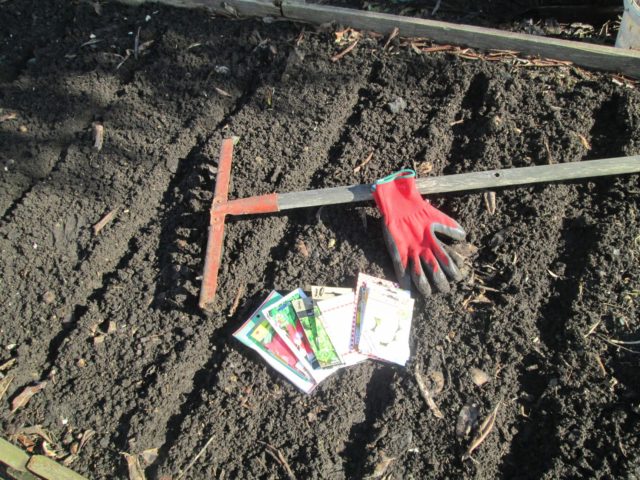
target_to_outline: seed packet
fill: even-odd
[[[283,297],[273,290],[267,298],[250,317],[233,335],[238,340],[255,351],[273,368],[285,377],[301,390],[306,393],[310,393],[317,384],[293,352],[264,317],[261,310],[272,305]]]
[[[367,356],[351,349],[352,328],[355,306],[355,295],[352,289],[348,293],[315,302],[322,318],[322,322],[338,354],[345,365],[353,365],[367,359]]]
[[[263,314],[269,322],[296,355],[304,364],[308,366],[307,370],[319,368],[319,364],[293,307],[291,301],[308,298],[300,288],[298,288],[278,300],[273,304],[262,310]]]
[[[399,364],[404,366],[410,357],[409,340],[414,302],[408,291],[375,284],[370,284],[365,287],[363,294],[363,309],[361,313],[360,337],[358,349],[361,353],[380,359]]]
[[[325,328],[319,311],[312,299],[306,298],[291,301],[292,305],[301,324],[305,333],[307,339],[314,353],[320,367],[325,368],[332,367],[343,364]]]
[[[359,273],[358,276],[355,294],[355,307],[352,320],[352,331],[350,348],[353,350],[357,350],[359,344],[360,338],[361,313],[364,309],[364,303],[365,299],[364,294],[368,285],[380,285],[391,289],[395,288],[399,288],[399,285],[393,282],[383,279],[371,276],[363,273]]]

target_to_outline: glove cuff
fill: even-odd
[[[386,222],[391,215],[395,219],[409,215],[424,207],[425,203],[417,189],[415,175],[415,171],[408,169],[404,169],[381,179],[375,182],[372,187],[373,191],[373,197]]]

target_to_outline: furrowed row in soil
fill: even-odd
[[[0,56],[3,60],[3,69],[0,75],[0,87],[3,93],[0,105],[3,114],[14,114],[15,118],[0,122],[0,143],[3,147],[0,156],[2,182],[0,186],[0,224],[10,220],[12,213],[38,182],[48,176],[58,163],[65,157],[67,147],[86,131],[98,112],[109,103],[118,83],[112,72],[105,72],[103,88],[99,90],[92,89],[96,76],[94,71],[83,71],[79,64],[69,65],[62,72],[59,67],[61,52],[75,53],[86,40],[81,31],[63,33],[70,18],[63,14],[54,14],[55,7],[40,3],[35,8],[41,13],[33,17],[34,26],[45,27],[52,37],[48,37],[42,33],[33,35],[13,34],[7,48],[0,48]],[[15,11],[7,13],[0,25],[0,30],[9,33],[20,27],[19,17],[31,16],[34,6],[23,2]],[[58,38],[52,43],[49,38]]]
[[[190,475],[213,475],[219,465],[229,474],[253,471],[257,476],[270,471],[275,467],[250,460],[257,455],[264,456],[264,448],[257,440],[270,441],[268,433],[261,425],[280,415],[283,402],[293,402],[299,395],[289,384],[284,387],[252,356],[239,355],[229,334],[272,287],[282,290],[295,288],[295,277],[281,282],[272,278],[283,259],[295,246],[298,239],[297,216],[242,219],[228,223],[221,277],[220,305],[229,305],[239,288],[245,291],[237,314],[230,320],[217,314],[214,323],[222,327],[215,335],[217,366],[214,373],[210,360],[199,374],[200,381],[167,425],[167,442],[161,449],[162,454],[152,472],[173,473],[185,467],[192,456],[183,453],[196,451],[213,435],[215,440]],[[260,89],[253,100],[229,122],[229,132],[240,136],[234,162],[232,196],[242,196],[273,191],[286,191],[310,188],[314,172],[325,165],[333,147],[339,140],[344,123],[358,106],[360,88],[366,83],[369,64],[366,59],[346,59],[336,66],[329,61],[330,54],[324,43],[310,37],[290,53],[287,66],[279,82]],[[212,411],[226,412],[214,422],[210,421]],[[265,110],[265,97],[270,94],[271,108]],[[242,430],[242,439],[234,433]]]
[[[211,199],[212,177],[204,174],[211,157],[215,157],[223,131],[188,156],[167,193],[159,223],[164,226],[161,234],[153,223],[140,231],[132,257],[109,282],[101,296],[90,303],[81,325],[65,343],[56,369],[60,371],[58,385],[50,394],[53,398],[60,396],[66,401],[46,409],[74,411],[74,424],[95,423],[95,414],[76,402],[84,402],[91,392],[108,392],[108,396],[94,400],[102,406],[102,421],[93,428],[112,433],[113,449],[104,450],[110,435],[102,435],[98,443],[103,448],[89,447],[79,469],[100,463],[101,471],[113,473],[118,465],[118,451],[124,449],[135,450],[161,446],[173,426],[197,398],[202,387],[215,386],[215,373],[227,352],[217,353],[215,349],[230,341],[228,320],[224,315],[203,324],[195,307],[198,285],[196,278],[202,256],[200,248],[206,241],[207,212]],[[356,78],[345,85],[344,93],[328,106],[322,96],[316,112],[303,105],[315,121],[326,114],[338,119],[348,113],[357,99],[357,87],[360,80]],[[334,127],[306,135],[300,131],[298,149],[307,148],[311,157],[322,159],[321,149],[330,144],[341,124],[337,121]],[[254,116],[264,108],[262,94],[269,84],[258,90],[247,106],[229,119],[239,134],[255,126]],[[269,233],[276,247],[286,219],[267,218],[252,224],[251,230],[258,224],[263,235],[254,238],[247,253],[255,252]],[[295,103],[299,78],[297,53],[294,62],[290,58],[287,71],[292,80],[276,79],[272,82],[288,92],[275,98],[287,103]],[[242,142],[267,158],[278,158],[281,144],[271,151],[260,139],[248,135]],[[148,349],[134,347],[141,342],[141,338],[157,348],[156,341],[162,342],[160,351],[141,362],[137,358]],[[148,275],[158,276],[155,292],[150,292],[139,283]],[[310,61],[323,65],[327,62],[324,53],[310,51]],[[122,299],[123,292],[136,300],[138,311],[127,308]],[[102,335],[109,322],[122,326],[116,335]],[[267,123],[282,115],[292,107],[288,104],[285,109],[264,116]],[[234,291],[221,291],[222,302],[231,302]],[[137,326],[142,320],[148,325],[150,315],[157,331]],[[147,245],[159,237],[158,253],[153,254]],[[104,344],[105,352],[91,343],[97,335]],[[305,188],[303,172],[296,172],[300,188]],[[126,364],[127,369],[114,377],[100,373],[119,371]],[[327,82],[318,82],[318,92],[328,91]],[[75,400],[68,395],[71,384],[78,394]],[[118,379],[141,377],[141,382],[126,382]],[[186,407],[179,408],[181,395],[186,395]],[[73,367],[80,357],[84,359],[82,369]],[[180,354],[165,347],[173,341]],[[262,260],[265,265],[272,260],[267,254]],[[151,301],[156,308],[149,311],[147,307]],[[344,76],[348,65],[337,73]],[[151,268],[159,262],[159,273]],[[119,358],[112,360],[113,352],[118,352]],[[38,410],[38,402],[34,398],[33,408]],[[125,333],[140,329],[132,336]],[[216,339],[210,345],[208,338]]]
[[[486,331],[486,339],[479,344],[477,332],[466,332],[460,342],[463,351],[447,351],[445,342],[446,365],[466,358],[472,361],[467,369],[478,363],[492,363],[507,380],[507,387],[491,391],[495,403],[497,397],[518,396],[522,386],[516,380],[519,374],[511,365],[521,363],[523,358],[500,358],[498,352],[511,350],[491,340],[493,328],[496,336],[520,345],[519,351],[531,350],[531,344],[539,337],[535,310],[546,311],[545,305],[554,290],[553,277],[543,268],[537,268],[535,273],[511,271],[501,280],[503,284],[487,285],[496,288],[508,288],[508,294],[518,293],[525,296],[493,313],[479,312],[471,315],[459,312],[466,297],[471,299],[483,290],[476,285],[475,295],[468,291],[448,305],[426,307],[426,318],[416,318],[416,337],[422,339],[416,345],[416,363],[426,366],[440,363],[435,347],[451,334],[464,334],[464,322],[472,324],[479,321],[493,326]],[[498,197],[500,205],[510,206],[492,218],[483,212],[482,196],[474,195],[447,202],[447,208],[451,208],[468,228],[470,236],[486,248],[492,237],[487,235],[493,230],[496,239],[506,237],[503,255],[509,250],[517,252],[528,264],[553,266],[567,262],[554,248],[540,250],[539,245],[562,244],[564,232],[568,226],[563,219],[582,205],[574,203],[577,199],[575,186],[559,186],[505,192],[505,198]],[[484,84],[484,89],[471,88],[457,117],[466,119],[473,130],[457,129],[453,136],[449,171],[509,166],[515,160],[510,154],[514,141],[508,127],[521,130],[527,141],[518,153],[522,162],[545,159],[526,128],[517,128],[517,122],[528,122],[527,118],[519,117],[518,102],[530,103],[545,90],[545,85],[522,96],[522,82],[512,80],[512,93],[504,98],[497,96],[504,90],[505,74],[500,70],[477,73],[471,85]],[[369,474],[373,474],[382,458],[392,457],[400,460],[394,464],[411,471],[429,467],[440,474],[459,475],[459,464],[416,465],[417,457],[409,451],[413,443],[421,452],[420,437],[433,449],[435,444],[444,449],[441,457],[459,457],[461,453],[436,442],[443,432],[439,428],[424,426],[438,423],[429,412],[423,422],[410,421],[424,408],[410,379],[404,376],[394,382],[393,401],[381,419],[372,419],[373,432],[368,432],[366,438],[379,438],[380,445],[371,444],[358,453],[371,452],[368,461]],[[539,113],[533,117],[538,121],[546,119],[546,127],[555,131],[556,138],[570,140],[575,131],[586,133],[598,128],[591,123],[593,107],[605,96],[600,95],[596,100],[564,114],[573,116],[578,109],[578,122],[573,121],[569,131],[563,133],[561,127],[568,120],[560,116],[554,117],[555,109],[549,108],[553,99],[539,107]],[[457,414],[464,402],[464,395],[442,398],[451,418],[446,428],[450,434]],[[588,154],[578,139],[554,161],[572,161]],[[500,454],[496,451],[496,464],[490,465],[482,464],[482,475],[491,476],[500,468]],[[591,85],[568,86],[577,96],[590,95]],[[418,410],[397,406],[412,395]],[[507,326],[494,320],[495,316],[504,319],[518,319],[517,324]],[[500,259],[503,271],[516,257]],[[418,431],[403,427],[403,423],[420,425]],[[524,284],[514,290],[503,282]],[[459,377],[465,375],[464,368],[452,370]],[[535,231],[523,238],[517,231]],[[448,322],[434,322],[433,317],[445,318]],[[471,137],[476,146],[467,146]],[[587,251],[592,245],[587,243],[583,248]],[[485,400],[486,409],[493,405]],[[426,350],[421,345],[426,339]],[[495,128],[504,122],[504,128]],[[406,417],[406,423],[398,420]],[[475,354],[470,345],[478,350]]]
[[[35,185],[13,213],[11,222],[2,226],[2,247],[5,257],[3,283],[5,313],[11,317],[40,319],[23,324],[20,329],[3,328],[3,344],[16,344],[16,366],[12,373],[15,377],[12,387],[17,388],[34,379],[34,371],[45,376],[84,309],[88,298],[94,301],[114,275],[111,271],[125,266],[134,253],[130,239],[151,222],[155,222],[165,191],[178,167],[178,161],[188,155],[198,137],[209,133],[211,126],[220,123],[242,93],[247,71],[260,67],[262,60],[250,39],[255,24],[224,24],[245,41],[247,56],[235,63],[235,51],[225,46],[230,40],[237,49],[238,41],[225,36],[205,48],[206,52],[197,55],[189,52],[189,45],[174,31],[165,37],[159,34],[150,64],[138,72],[132,72],[131,81],[120,90],[121,99],[106,108],[103,121],[107,126],[108,142],[101,153],[92,152],[90,146],[72,145],[66,157],[47,180]],[[220,98],[206,82],[211,80],[211,64],[231,65],[216,83],[233,94],[231,98]],[[106,211],[119,206],[119,215],[110,227],[94,238],[90,228]],[[165,88],[201,98],[185,108],[178,97],[165,101]],[[166,69],[167,60],[183,66],[182,76],[172,77]]]

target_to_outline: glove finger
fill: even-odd
[[[440,266],[446,275],[448,277],[456,282],[462,280],[462,275],[458,268],[456,264],[447,252],[444,245],[438,240],[436,240],[439,249],[435,251],[435,256]]]
[[[404,289],[410,290],[411,284],[411,277],[407,267],[409,265],[404,265],[398,249],[393,237],[386,226],[383,221],[382,227],[384,240],[388,251],[391,257],[399,286]]]
[[[431,250],[427,250],[423,252],[421,257],[427,274],[435,288],[441,292],[450,292],[450,287],[448,281],[436,258]]]
[[[452,226],[448,226],[441,223],[434,223],[432,226],[432,231],[449,237],[455,240],[459,240],[460,241],[465,239],[466,233],[462,227],[455,220],[451,219]]]
[[[410,273],[414,284],[418,290],[423,296],[428,297],[431,295],[431,287],[424,273],[420,259],[417,257],[412,260],[410,268]]]

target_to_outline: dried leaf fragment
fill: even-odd
[[[59,455],[50,443],[46,441],[45,440],[42,444],[42,448],[44,455],[50,458],[57,458]]]
[[[465,453],[462,458],[463,461],[469,458],[471,458],[471,454],[482,444],[489,434],[493,429],[497,415],[500,405],[499,401],[494,409],[487,417],[480,426],[476,435]]]
[[[308,258],[310,254],[308,249],[305,243],[302,239],[298,239],[296,242],[296,249],[299,254],[306,258]]]
[[[396,457],[390,457],[385,454],[385,452],[380,453],[381,460],[375,465],[374,470],[368,478],[379,478],[384,476],[391,463],[396,460]]]
[[[433,395],[427,386],[427,384],[423,376],[416,370],[415,373],[416,382],[421,395],[427,404],[429,408],[433,413],[435,417],[442,419],[444,416],[438,407],[435,403],[433,399]]]
[[[14,358],[12,358],[1,364],[0,365],[0,372],[3,371],[10,369],[16,361],[16,359]]]
[[[13,380],[13,376],[6,376],[0,380],[0,400],[3,398],[10,385]]]
[[[369,163],[373,157],[374,152],[372,150],[369,155],[358,165],[357,165],[353,170],[354,173],[358,173],[361,169]]]
[[[589,142],[586,138],[586,137],[578,133],[576,133],[576,135],[579,139],[581,143],[587,151],[591,150],[591,146]]]
[[[392,31],[391,31],[387,40],[384,45],[382,51],[386,51],[390,44],[393,40],[395,38],[399,35],[399,29],[398,27],[394,27]]]
[[[490,215],[494,214],[496,210],[496,195],[495,191],[488,191],[483,194],[485,206],[487,211]]]
[[[98,235],[103,228],[114,219],[119,210],[119,206],[110,211],[99,221],[93,226],[94,235]]]
[[[427,175],[433,170],[433,163],[429,161],[425,161],[420,163],[419,163],[416,168],[417,173],[422,176]]]
[[[94,147],[98,152],[103,148],[104,140],[104,127],[101,123],[94,122],[93,125],[94,143]]]
[[[146,480],[145,476],[144,471],[141,466],[137,455],[134,455],[123,452],[122,455],[124,456],[127,463],[129,480]]]
[[[233,317],[239,305],[243,295],[244,295],[245,289],[245,285],[241,285],[238,290],[235,297],[233,302],[229,310],[228,317]]]
[[[274,446],[264,441],[256,440],[267,447],[266,451],[282,466],[286,473],[289,480],[297,480],[291,468],[286,459],[280,450]]]
[[[470,369],[470,375],[472,380],[474,384],[480,387],[489,381],[490,379],[489,375],[482,370],[474,367]]]
[[[226,91],[220,88],[214,86],[214,90],[220,95],[224,97],[232,97],[232,95]]]
[[[477,404],[473,403],[471,404],[467,404],[463,406],[459,413],[455,429],[457,438],[460,439],[467,437],[477,423],[479,415]]]
[[[358,43],[359,39],[357,39],[342,51],[332,56],[330,60],[333,62],[336,62],[346,55],[354,49]]]
[[[145,450],[141,453],[141,456],[144,462],[147,466],[152,464],[156,460],[158,456],[159,448],[153,448]]]
[[[79,448],[80,451],[96,433],[95,431],[91,429],[86,429],[83,433],[80,439]]]
[[[40,391],[46,387],[48,381],[43,381],[34,385],[26,387],[16,396],[12,402],[12,408],[11,413],[26,405],[33,396]]]
[[[44,429],[43,429],[41,425],[35,425],[33,426],[25,428],[18,432],[18,433],[22,435],[29,435],[27,436],[35,435],[40,436],[44,440],[50,444],[55,443],[51,434],[51,433]]]
[[[0,123],[17,118],[17,113],[15,112],[11,112],[4,114],[0,115]]]

